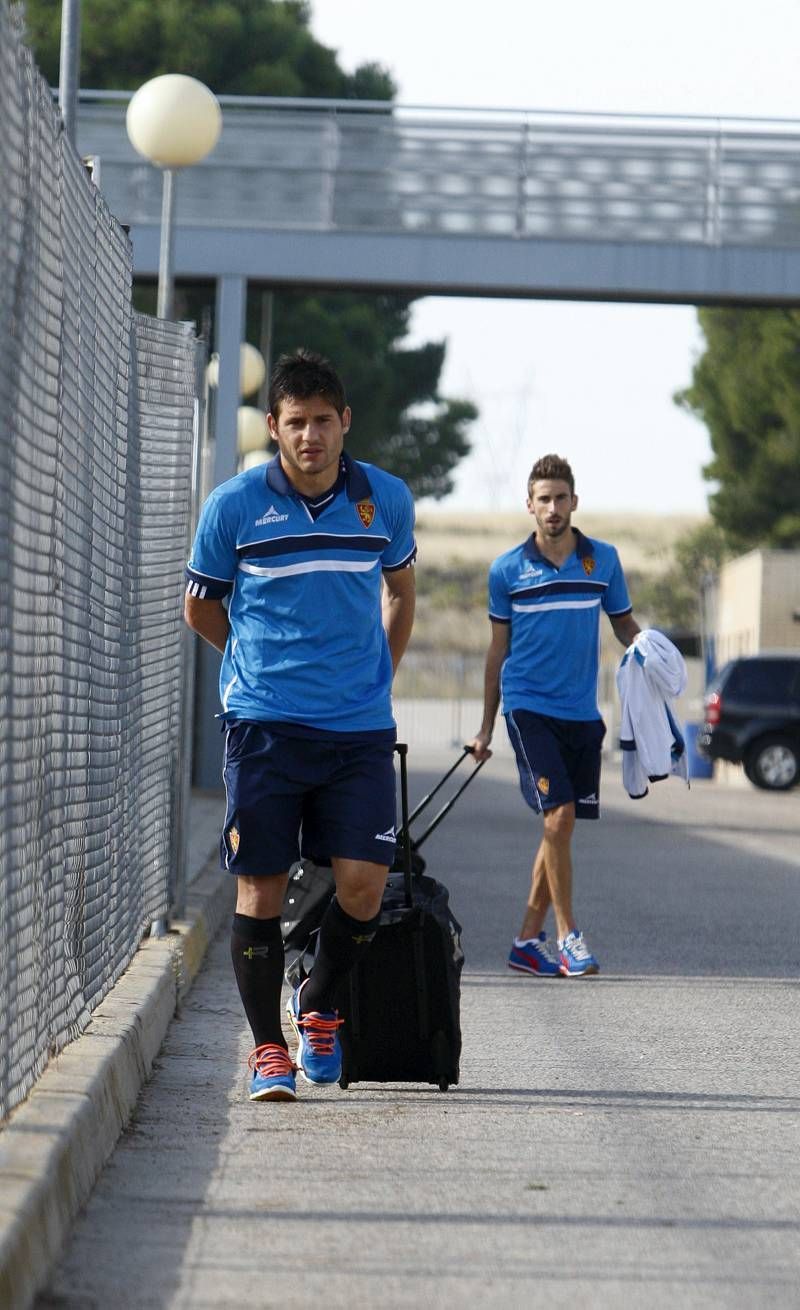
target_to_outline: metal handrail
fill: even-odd
[[[664,122],[704,124],[706,129],[733,124],[760,124],[765,128],[783,126],[793,127],[800,135],[800,118],[769,116],[650,112],[594,111],[532,107],[467,106],[459,105],[449,106],[374,100],[300,97],[259,96],[219,94],[217,98],[221,106],[286,110],[297,109],[328,109],[357,113],[424,113],[432,117],[468,114],[478,117],[512,117],[518,120],[533,118],[621,122],[660,123]],[[81,88],[78,99],[87,103],[99,101],[128,102],[136,92],[132,90],[109,90]]]

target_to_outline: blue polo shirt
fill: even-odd
[[[585,720],[598,719],[597,686],[599,659],[599,619],[601,610],[614,617],[630,612],[631,605],[621,565],[615,547],[592,539],[574,529],[575,550],[559,568],[541,554],[534,536],[498,557],[491,566],[489,577],[489,615],[493,621],[510,624],[510,646],[501,673],[502,713],[523,709],[560,719]]]
[[[186,574],[190,593],[201,598],[229,598],[230,633],[222,661],[220,684],[223,718],[296,725],[322,733],[360,734],[395,728],[391,704],[392,663],[381,616],[381,574],[411,565],[416,555],[413,500],[407,486],[396,476],[343,455],[337,492],[321,511],[311,508],[289,483],[277,458],[226,481],[212,492],[203,508]]]

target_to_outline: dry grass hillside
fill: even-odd
[[[531,516],[524,512],[474,513],[433,509],[420,511],[417,520],[417,539],[419,547],[419,569],[423,570],[427,563],[441,569],[455,564],[489,564],[500,553],[525,539],[531,532],[533,524]],[[703,521],[700,515],[664,515],[630,514],[621,511],[612,513],[575,513],[573,524],[589,536],[613,543],[617,547],[626,570],[648,572],[659,570],[667,565],[674,542],[683,534]]]
[[[425,508],[419,512],[417,524],[418,558],[418,610],[411,650],[484,652],[489,631],[486,616],[486,573],[494,557],[525,539],[532,530],[532,518],[524,512],[473,513]],[[704,521],[701,515],[661,515],[576,512],[574,523],[587,535],[616,544],[629,578],[660,572],[672,562],[672,549],[677,538]]]

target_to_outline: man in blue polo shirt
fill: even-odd
[[[273,461],[237,475],[214,490],[204,505],[187,571],[186,621],[223,654],[219,688],[226,735],[224,773],[227,807],[221,842],[222,865],[237,877],[237,904],[230,943],[234,972],[255,1043],[249,1059],[251,1100],[295,1100],[297,1067],[311,1083],[335,1083],[341,1074],[340,1021],[331,1004],[336,985],[374,937],[387,872],[395,856],[394,722],[391,703],[391,680],[410,637],[414,612],[414,510],[410,491],[400,479],[346,455],[342,446],[352,418],[341,381],[326,359],[300,350],[279,360],[270,381],[268,426],[279,452]],[[292,995],[288,1009],[298,1040],[297,1064],[290,1059],[281,1026],[280,999],[285,961],[280,926],[288,870],[301,853],[331,861],[337,892],[323,920],[312,973]]]
[[[600,610],[606,611],[619,642],[627,647],[640,629],[634,619],[622,569],[614,546],[588,538],[571,526],[571,515],[578,505],[571,466],[558,455],[546,455],[535,464],[529,478],[527,508],[535,520],[536,530],[525,542],[495,559],[489,573],[489,615],[493,632],[486,660],[484,710],[481,728],[471,744],[476,760],[487,759],[500,700],[517,761],[523,796],[532,809],[543,814],[543,836],[533,863],[531,889],[519,936],[514,941],[508,961],[510,968],[536,976],[597,974],[599,966],[573,916],[571,842],[576,819],[598,819],[601,746],[606,731],[597,706]],[[557,930],[557,955],[552,952],[543,929],[546,915],[552,904]]]

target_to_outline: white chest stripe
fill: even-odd
[[[600,606],[600,597],[588,600],[574,601],[569,600],[540,603],[512,603],[511,610],[521,612],[534,612],[539,613],[545,611],[573,609],[586,609]]]
[[[243,562],[238,565],[240,570],[256,576],[277,578],[321,571],[366,572],[378,567],[379,559],[363,561],[342,561],[323,559],[310,559],[299,563],[280,566],[259,566]]]

